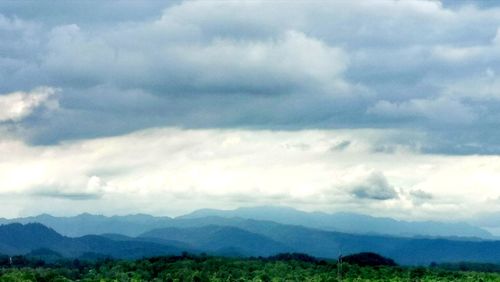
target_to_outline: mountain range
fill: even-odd
[[[500,241],[482,238],[475,234],[485,234],[469,225],[450,225],[458,227],[465,226],[458,235],[453,237],[449,233],[434,233],[394,236],[394,230],[387,230],[385,235],[374,232],[377,223],[389,222],[398,226],[406,226],[412,223],[361,216],[367,220],[372,220],[372,225],[360,230],[366,233],[331,231],[342,225],[332,225],[339,214],[306,213],[294,210],[267,207],[265,208],[241,209],[230,211],[202,210],[182,217],[173,218],[142,215],[105,217],[86,214],[74,217],[55,217],[47,215],[20,219],[4,220],[0,226],[0,253],[11,255],[22,254],[47,254],[53,257],[88,258],[109,256],[119,258],[133,258],[177,254],[184,252],[229,256],[268,256],[288,252],[298,252],[322,258],[336,259],[340,254],[345,255],[362,252],[374,252],[393,259],[400,264],[411,265],[424,265],[433,262],[457,262],[462,261],[500,263]],[[440,228],[444,228],[447,224],[432,223]],[[353,221],[345,228],[359,224],[364,224]],[[425,226],[425,223],[416,223],[417,227]],[[412,227],[413,232],[419,232],[418,228]],[[436,238],[435,234],[446,235]],[[360,218],[359,214],[351,218]],[[326,219],[314,221],[314,218]],[[288,220],[292,224],[283,224]],[[303,222],[309,218],[311,222]]]
[[[381,234],[399,236],[408,236],[467,237],[493,238],[492,234],[485,230],[463,222],[449,223],[430,221],[408,221],[396,220],[391,218],[377,217],[353,213],[342,212],[331,214],[320,212],[305,212],[286,207],[265,206],[261,207],[248,207],[231,210],[202,209],[177,218],[197,218],[211,216],[230,218],[236,217],[248,219],[267,220],[285,224],[299,225],[314,228],[325,230],[361,234]]]
[[[0,226],[0,253],[10,255],[19,255],[32,253],[42,249],[53,251],[65,257],[107,256],[123,258],[138,258],[148,256],[171,254],[178,254],[189,249],[181,249],[170,245],[151,242],[139,241],[123,241],[113,240],[102,236],[92,235],[88,235],[76,238],[72,238],[61,235],[52,229],[37,223],[31,223],[24,225],[18,223],[14,223]]]
[[[71,217],[56,217],[45,214],[33,217],[9,219],[0,218],[0,224],[13,223],[30,223],[35,222],[43,224],[66,236],[75,237],[91,234],[98,234],[115,233],[130,236],[136,236],[153,229],[182,225],[185,220],[210,217],[266,220],[289,225],[298,225],[317,229],[347,233],[387,235],[408,237],[417,236],[442,237],[474,237],[486,239],[494,239],[494,235],[483,229],[463,222],[449,223],[430,221],[403,221],[390,218],[375,217],[353,213],[336,213],[332,214],[317,212],[307,212],[285,207],[276,207],[264,206],[260,207],[241,208],[233,210],[225,210],[203,209],[176,218],[164,217],[157,217],[143,214],[107,217],[100,215],[92,215],[87,213]]]

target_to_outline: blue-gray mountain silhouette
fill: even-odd
[[[414,236],[469,237],[494,238],[488,231],[463,222],[453,223],[449,223],[430,221],[405,221],[389,218],[375,217],[353,213],[342,212],[331,214],[320,212],[305,212],[287,207],[263,206],[261,207],[249,207],[230,210],[202,209],[180,217],[184,219],[189,218],[200,218],[210,216],[227,217],[225,218],[238,217],[248,219],[267,220],[285,224],[297,225],[326,230],[362,234],[380,234],[400,236]]]
[[[234,253],[249,256],[267,256],[283,252],[289,251],[290,248],[279,242],[264,236],[244,230],[244,229],[228,226],[206,225],[207,226],[196,227],[178,228],[174,227],[152,230],[141,235],[140,238],[157,238],[184,242],[189,244],[198,249],[207,251],[213,253],[224,253],[229,250]]]
[[[79,257],[88,253],[104,254],[112,257],[125,258],[138,258],[148,256],[171,254],[179,254],[183,251],[189,251],[189,249],[180,249],[176,247],[152,242],[136,241],[116,241],[101,236],[93,235],[88,235],[77,238],[70,238],[59,234],[52,229],[37,223],[32,223],[24,225],[18,223],[14,223],[0,226],[0,253],[11,255],[21,255],[25,254],[32,255],[34,251],[42,249],[50,250],[67,257]]]
[[[241,208],[234,210],[219,210],[207,209],[199,210],[189,214],[175,218],[165,217],[156,217],[144,214],[108,217],[100,215],[83,214],[72,217],[56,217],[44,214],[39,216],[11,219],[0,219],[0,224],[15,222],[22,223],[38,222],[52,228],[65,236],[76,237],[91,234],[104,234],[111,233],[132,236],[137,236],[150,230],[182,224],[185,219],[202,218],[213,216],[220,218],[232,218],[236,217],[246,219],[267,220],[290,225],[299,225],[311,228],[348,233],[365,234],[375,234],[399,236],[472,237],[493,239],[492,235],[486,230],[464,223],[450,223],[427,221],[413,222],[396,220],[389,218],[381,218],[352,213],[338,213],[330,214],[318,212],[305,212],[290,208],[282,207],[252,207],[250,208]],[[216,226],[219,222],[213,222]]]
[[[465,241],[467,240],[401,238],[388,236],[349,234],[315,229],[294,225],[286,225],[268,221],[232,218],[206,217],[171,221],[170,227],[149,231],[138,237],[132,238],[122,235],[110,234],[101,236],[91,235],[75,238],[66,237],[49,228],[39,224],[9,224],[0,226],[0,253],[11,255],[37,253],[36,250],[43,249],[50,250],[66,257],[101,257],[132,258],[176,254],[186,251],[198,253],[203,252],[216,255],[254,256],[258,255],[267,256],[283,252],[299,252],[318,257],[335,259],[341,254],[346,255],[363,252],[374,252],[393,259],[399,264],[428,264],[432,262],[455,262],[462,261],[500,263],[500,241],[485,240]],[[213,225],[216,221],[220,225]]]

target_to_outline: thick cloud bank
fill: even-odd
[[[67,143],[55,146],[29,146],[16,139],[4,139],[0,144],[0,212],[4,217],[48,212],[56,214],[73,214],[86,211],[109,214],[137,212],[174,215],[202,207],[225,208],[259,205],[285,205],[310,210],[361,212],[408,219],[466,219],[471,216],[487,212],[499,212],[500,191],[498,191],[500,160],[497,156],[442,156],[417,154],[402,147],[389,152],[380,152],[376,140],[382,140],[392,133],[369,130],[320,130],[294,131],[240,130],[189,130],[174,128],[162,128],[137,132],[117,137],[111,137]]]
[[[473,213],[484,213],[485,226],[499,228],[493,221],[499,217],[500,147],[500,10],[495,1],[223,1],[41,1],[1,1],[0,11],[0,213],[5,216],[50,212],[59,214],[89,211],[107,213],[151,212],[157,214],[177,214],[201,207],[227,208],[260,204],[282,204],[310,210],[354,211],[405,218],[462,219]]]
[[[63,1],[5,2],[0,5],[0,93],[29,92],[45,84],[58,89],[59,110],[48,113],[35,111],[29,119],[9,118],[10,131],[34,144],[51,144],[70,139],[81,139],[120,134],[155,126],[179,126],[189,128],[259,128],[276,129],[381,128],[411,131],[426,138],[417,141],[401,138],[401,145],[415,144],[415,149],[423,152],[453,154],[496,154],[500,152],[498,132],[490,129],[500,127],[497,111],[499,106],[500,9],[493,5],[480,5],[471,1],[388,1],[279,2],[261,1],[182,1],[165,4],[157,2],[122,2],[116,6],[101,1],[67,2]]]

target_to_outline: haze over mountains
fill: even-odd
[[[493,239],[492,234],[485,230],[466,223],[450,223],[427,221],[400,221],[389,218],[382,218],[352,213],[340,213],[330,214],[319,212],[305,212],[286,207],[261,206],[263,207],[254,207],[240,208],[233,210],[225,210],[203,209],[176,218],[164,217],[156,217],[143,214],[107,217],[100,215],[83,214],[72,217],[56,217],[45,214],[33,217],[9,219],[0,219],[0,224],[13,222],[24,223],[37,222],[50,227],[58,232],[67,236],[81,236],[92,234],[116,233],[131,236],[136,236],[151,229],[176,226],[184,226],[191,220],[210,217],[217,217],[211,219],[212,224],[217,225],[232,218],[266,220],[284,224],[297,225],[325,230],[361,234],[374,234],[403,236],[475,237]]]
[[[343,212],[331,214],[320,212],[304,212],[291,208],[281,207],[266,206],[262,207],[239,208],[234,210],[224,210],[206,209],[198,210],[192,213],[178,218],[197,218],[210,216],[227,217],[225,218],[237,217],[250,219],[267,220],[278,222],[278,223],[300,225],[313,228],[351,233],[366,233],[381,234],[401,236],[413,236],[417,235],[430,236],[460,236],[471,237],[492,238],[492,234],[487,231],[477,227],[472,226],[466,223],[447,223],[431,221],[400,221],[390,218],[374,217],[360,214]]]
[[[2,218],[0,229],[0,253],[12,255],[19,254],[46,254],[52,257],[57,256],[87,258],[107,256],[122,258],[134,258],[161,255],[179,254],[184,251],[229,256],[268,256],[285,252],[298,252],[324,258],[336,258],[341,254],[348,254],[368,251],[375,252],[394,259],[400,264],[428,264],[432,262],[450,262],[467,261],[500,263],[500,241],[492,240],[491,234],[479,228],[461,223],[409,222],[345,213],[337,214],[309,213],[287,208],[267,207],[237,209],[232,211],[202,210],[177,218],[157,217],[146,215],[116,216],[109,217],[86,214],[73,217],[55,217],[47,215],[7,220]]]

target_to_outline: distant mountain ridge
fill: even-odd
[[[69,217],[57,217],[46,214],[30,217],[8,219],[0,218],[0,224],[17,223],[40,223],[53,229],[66,236],[77,237],[94,234],[120,234],[128,236],[135,236],[155,228],[168,227],[169,223],[174,219],[167,217],[156,217],[149,215],[141,214],[121,216],[113,216],[109,217],[100,215],[94,215],[87,213]]]
[[[25,225],[18,223],[11,223],[13,224],[0,225],[0,254],[17,255],[28,254],[41,249],[45,249],[53,251],[66,257],[79,257],[93,253],[122,258],[139,258],[145,256],[149,256],[171,254],[179,254],[183,251],[189,251],[189,249],[180,249],[174,246],[143,241],[116,241],[101,236],[93,235],[88,235],[77,238],[71,238],[61,235],[52,229],[38,223],[30,223]]]
[[[340,254],[345,255],[363,252],[374,252],[393,259],[400,264],[410,265],[429,264],[433,262],[458,262],[462,261],[477,262],[500,263],[500,241],[484,240],[469,241],[463,240],[406,238],[386,236],[349,234],[308,228],[295,225],[285,225],[269,221],[235,218],[206,217],[172,221],[172,226],[149,231],[135,238],[117,234],[97,235],[87,235],[82,237],[72,238],[60,235],[52,229],[36,223],[23,225],[17,223],[0,226],[0,252],[11,255],[20,254],[35,254],[57,258],[57,254],[73,258],[91,258],[111,256],[117,258],[134,258],[176,254],[186,251],[197,253],[204,252],[214,255],[237,256],[269,256],[285,252],[298,252],[322,258],[336,259]]]
[[[290,248],[279,242],[262,235],[239,228],[231,226],[205,225],[206,226],[181,228],[173,227],[153,230],[139,236],[139,238],[145,239],[150,238],[158,238],[179,241],[188,243],[198,249],[217,253],[238,254],[246,256],[267,256],[279,253],[290,251]]]
[[[238,217],[247,219],[266,220],[273,221],[279,223],[293,225],[298,225],[325,230],[361,234],[372,234],[402,236],[423,236],[446,237],[464,237],[493,238],[492,234],[485,230],[466,223],[448,223],[429,221],[412,222],[396,220],[391,218],[374,217],[360,214],[343,212],[331,214],[319,212],[305,212],[286,207],[264,206],[262,207],[256,207],[240,208],[232,210],[201,209],[177,218],[179,219],[198,218],[210,216],[227,217],[225,218]]]
[[[114,216],[108,217],[100,215],[83,214],[72,217],[56,217],[44,214],[40,216],[11,219],[0,219],[0,224],[17,222],[22,223],[38,222],[50,227],[65,236],[76,237],[91,234],[104,234],[113,233],[134,237],[153,229],[164,228],[178,224],[187,219],[202,218],[214,216],[221,218],[236,218],[262,220],[266,220],[289,225],[297,225],[324,230],[360,234],[372,234],[400,236],[461,237],[473,237],[489,239],[495,239],[488,231],[465,223],[450,223],[427,221],[415,222],[401,221],[389,218],[382,218],[352,213],[338,213],[330,214],[319,212],[304,212],[292,208],[263,206],[259,207],[241,208],[233,210],[202,209],[176,218],[164,217],[158,217],[142,214],[123,216]]]

